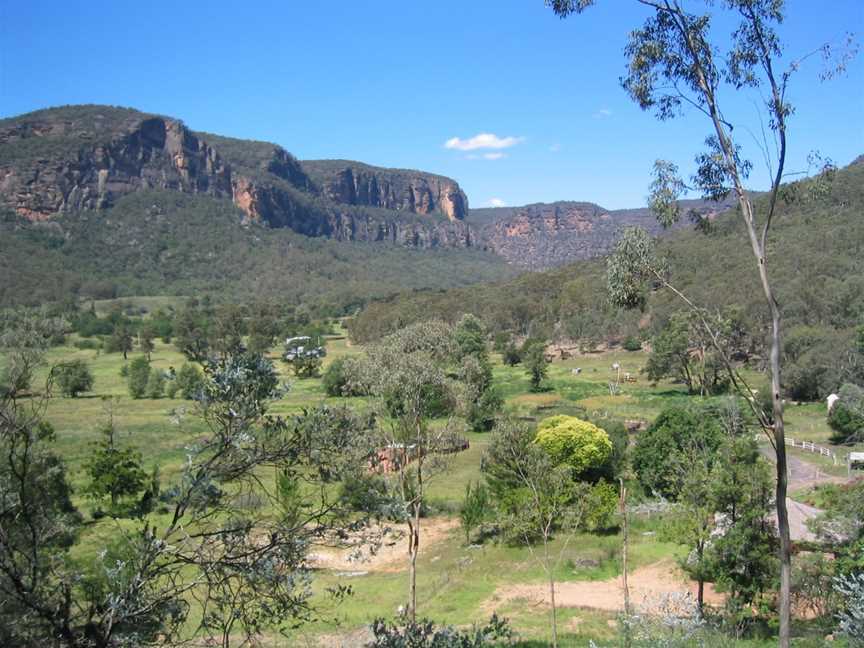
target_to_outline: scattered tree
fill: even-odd
[[[725,57],[712,39],[712,15],[708,11],[700,16],[686,11],[679,0],[638,0],[651,11],[641,28],[632,31],[625,52],[629,64],[627,73],[621,80],[622,87],[643,110],[654,110],[661,121],[682,115],[684,107],[692,107],[708,118],[714,133],[705,140],[707,151],[696,158],[698,168],[692,179],[706,197],[716,199],[734,193],[753,254],[754,269],[758,274],[771,322],[771,349],[769,359],[773,413],[770,421],[762,412],[755,412],[764,430],[771,434],[776,456],[776,498],[780,535],[780,562],[779,641],[781,648],[790,647],[790,622],[791,545],[787,507],[787,469],[783,404],[781,397],[781,311],[769,273],[769,239],[786,173],[787,125],[794,108],[787,102],[787,86],[803,59],[792,61],[786,70],[779,68],[783,51],[775,28],[783,21],[783,3],[776,0],[729,0],[725,5],[737,21]],[[776,150],[772,156],[766,140],[762,150],[772,181],[763,213],[758,214],[745,184],[752,164],[741,156],[740,148],[734,137],[729,114],[723,109],[720,97],[722,87],[764,89],[764,120],[775,137]],[[641,285],[648,276],[672,290],[692,308],[693,302],[673,286],[653,260],[650,241],[643,237],[635,247],[632,240],[619,248],[609,261],[609,286],[615,303],[634,306],[645,299]],[[670,225],[680,219],[678,198],[687,188],[670,162],[657,162],[649,206],[663,225]],[[594,4],[594,0],[549,0],[554,13],[562,17],[582,12]],[[746,383],[724,356],[723,360],[734,386],[748,398]],[[845,56],[822,76],[828,78],[843,71],[850,57]],[[826,45],[816,51],[830,56],[830,47]],[[707,336],[712,337],[710,322],[703,323]],[[727,352],[717,343],[714,348],[722,357]]]
[[[103,438],[95,444],[88,460],[85,464],[85,470],[89,478],[89,482],[83,491],[96,502],[106,497],[110,498],[112,513],[116,514],[121,498],[134,497],[145,488],[147,476],[142,467],[140,453],[130,447],[120,449],[117,443],[117,431],[112,417],[98,430]]]
[[[549,362],[546,357],[545,352],[545,344],[538,342],[530,344],[527,349],[523,348],[521,355],[529,377],[532,392],[537,392],[542,391],[542,384],[547,376]]]
[[[127,382],[130,395],[135,399],[140,399],[145,397],[147,393],[147,388],[150,378],[150,363],[145,356],[138,356],[129,363]]]
[[[465,496],[463,503],[460,509],[460,519],[463,530],[465,533],[466,545],[470,545],[470,538],[473,530],[484,523],[488,518],[490,511],[490,504],[488,494],[485,486],[479,482],[473,484],[469,481],[466,485]]]
[[[73,360],[57,364],[52,371],[52,375],[55,382],[63,395],[74,398],[82,392],[90,391],[93,387],[94,379],[87,364],[82,360]]]

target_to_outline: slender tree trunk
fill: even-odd
[[[416,622],[416,563],[419,550],[420,534],[419,523],[420,525],[420,503],[414,504],[413,519],[409,526],[409,584],[408,617],[412,622]]]
[[[631,613],[627,563],[628,553],[629,527],[627,509],[627,490],[623,478],[619,478],[620,486],[620,509],[622,516],[622,567],[623,581],[624,609],[625,615],[629,617]]]
[[[549,580],[549,584],[551,608],[552,644],[554,648],[558,648],[557,615],[557,611],[555,595],[555,581],[553,569],[549,559],[548,544],[548,537],[545,533],[543,538],[544,546],[544,560],[545,566]]]

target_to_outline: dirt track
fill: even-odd
[[[640,611],[646,613],[657,612],[664,599],[673,594],[691,593],[695,599],[697,584],[687,578],[672,561],[662,561],[657,563],[637,569],[629,575],[630,598],[633,604]],[[577,607],[610,611],[619,611],[623,609],[623,586],[621,577],[600,581],[577,581],[556,583],[556,604],[563,607]],[[533,606],[548,606],[549,590],[546,584],[500,586],[483,606],[484,612],[490,613],[506,604],[518,601]],[[715,592],[710,585],[705,586],[705,601],[710,604],[723,604],[723,596]]]

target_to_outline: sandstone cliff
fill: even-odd
[[[446,177],[415,171],[375,167],[357,162],[341,160],[311,160],[302,162],[304,169],[316,181],[324,195],[331,200],[344,204],[368,206],[420,214],[442,213],[450,220],[463,220],[467,213],[468,199],[457,183]]]
[[[480,226],[480,235],[488,247],[514,264],[535,270],[545,269],[576,261],[604,255],[612,250],[623,228],[629,226],[643,227],[653,236],[661,235],[664,231],[647,208],[610,211],[592,203],[570,202],[557,202],[549,204],[539,203],[517,208],[480,209],[475,217],[473,210],[468,220]],[[683,219],[673,229],[688,225],[688,214],[712,218],[732,205],[730,199],[720,204],[697,200],[682,201]]]
[[[468,247],[476,244],[467,224],[460,222],[467,208],[467,199],[453,180],[429,174],[386,170],[355,163],[323,182],[315,182],[291,154],[272,143],[247,141],[190,131],[180,120],[105,106],[74,106],[35,112],[0,122],[0,204],[35,222],[89,210],[107,210],[124,194],[147,189],[171,190],[229,200],[243,212],[245,221],[290,228],[302,234],[347,240],[386,241],[417,247]]]

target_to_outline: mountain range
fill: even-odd
[[[83,105],[47,109],[0,120],[0,208],[3,212],[1,260],[18,283],[0,294],[0,299],[13,303],[67,294],[152,292],[179,293],[206,287],[246,292],[252,279],[239,271],[256,273],[255,290],[308,299],[313,289],[319,302],[335,291],[343,294],[330,305],[338,311],[358,301],[415,288],[445,288],[508,277],[520,271],[543,269],[607,253],[624,226],[641,225],[654,234],[663,233],[647,209],[609,211],[593,203],[563,202],[494,209],[469,209],[468,197],[455,180],[423,171],[383,168],[348,160],[299,160],[279,145],[193,131],[179,119],[111,106]],[[689,206],[703,217],[712,218],[729,206],[695,201]],[[347,267],[363,262],[369,274],[362,288]],[[212,243],[212,249],[203,252],[203,242]]]

